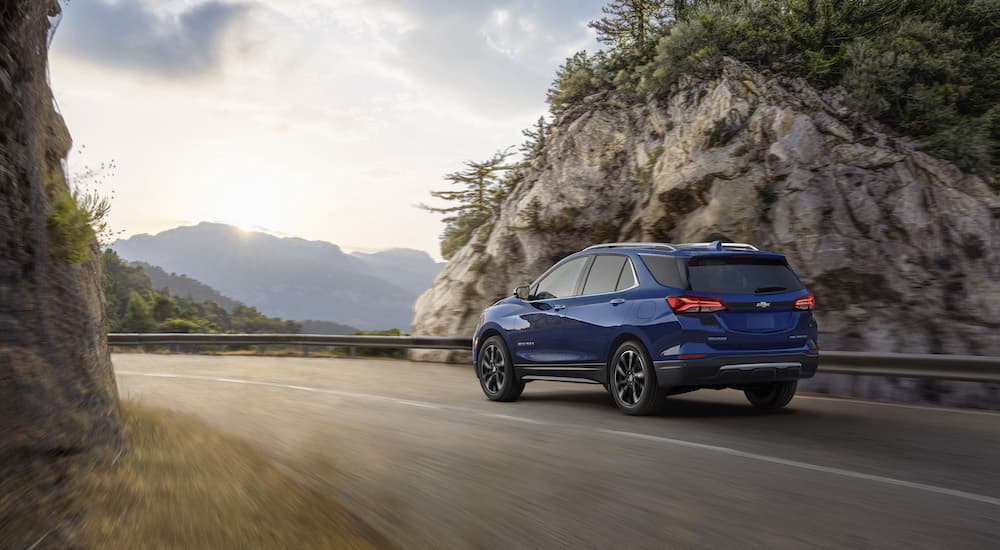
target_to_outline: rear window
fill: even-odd
[[[659,284],[669,287],[678,288],[686,288],[682,271],[683,267],[678,258],[664,255],[652,255],[640,254],[642,260]]]
[[[689,260],[687,267],[690,290],[711,293],[754,294],[766,294],[801,290],[802,284],[784,261],[773,259],[729,257],[715,257],[713,258],[696,258]]]

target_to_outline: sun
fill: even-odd
[[[245,186],[238,191],[223,194],[207,205],[206,217],[235,227],[244,235],[261,231],[264,227],[269,231],[280,231],[288,229],[294,218],[293,213],[289,211],[287,203],[271,186]]]

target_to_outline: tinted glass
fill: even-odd
[[[642,260],[659,284],[670,287],[677,288],[685,288],[686,284],[682,275],[682,265],[678,258],[661,255],[640,255]]]
[[[731,258],[697,258],[690,260],[687,267],[691,290],[704,292],[746,294],[763,294],[792,291],[801,289],[802,285],[792,271],[783,261],[754,258]]]
[[[617,286],[617,290],[624,290],[635,286],[637,282],[635,276],[631,263],[631,261],[626,258],[626,262],[619,278]]]
[[[583,290],[583,295],[615,292],[621,272],[627,258],[620,255],[600,255],[595,257]]]
[[[580,257],[563,264],[550,273],[538,283],[531,299],[547,299],[574,296],[575,292],[582,270],[589,258]]]

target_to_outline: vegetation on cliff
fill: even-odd
[[[638,0],[619,3],[611,24],[594,24],[600,39],[611,47],[592,56],[580,51],[561,67],[548,97],[554,113],[562,112],[591,94],[608,90],[636,100],[672,93],[685,77],[708,78],[718,76],[723,56],[736,58],[759,70],[767,70],[784,76],[804,77],[820,89],[840,85],[858,111],[871,115],[917,139],[929,153],[955,162],[962,169],[989,177],[996,183],[1000,173],[1000,0],[707,0],[684,2],[651,2]]]
[[[604,9],[604,17],[590,24],[605,49],[592,54],[584,50],[571,56],[558,68],[547,98],[552,115],[557,117],[601,92],[613,94],[619,102],[636,103],[667,97],[694,81],[719,77],[724,56],[734,58],[758,70],[784,77],[801,77],[820,90],[839,88],[854,112],[874,117],[904,135],[916,139],[924,151],[955,163],[959,168],[985,177],[996,189],[1000,184],[1000,0],[613,0]],[[441,251],[446,258],[490,226],[490,216],[461,195],[438,196],[460,214],[446,217]],[[510,162],[509,189],[519,181],[519,167],[538,154],[548,138],[549,127],[542,120],[542,128],[532,128],[530,152],[520,164]]]

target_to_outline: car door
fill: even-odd
[[[636,286],[637,282],[634,269],[628,256],[623,254],[600,254],[595,256],[581,289],[580,295],[565,301],[565,307],[562,311],[564,328],[559,335],[564,339],[556,344],[564,348],[567,356],[572,355],[576,361],[602,366],[606,363],[609,347],[624,322],[629,305],[625,292]]]
[[[591,257],[586,256],[570,259],[553,267],[532,286],[528,302],[529,311],[521,315],[527,326],[513,337],[515,363],[548,364],[569,361],[565,355],[562,332],[565,328],[566,319],[561,313],[566,307],[566,302],[578,294],[582,280],[591,261]]]

